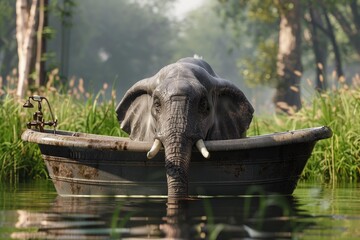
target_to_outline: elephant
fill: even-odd
[[[177,198],[186,198],[188,194],[188,176],[189,166],[193,146],[196,146],[204,158],[209,158],[210,154],[206,148],[203,140],[216,140],[244,138],[252,120],[254,109],[241,90],[230,81],[220,78],[205,60],[188,57],[166,66],[159,70],[154,76],[141,80],[133,85],[126,93],[116,108],[116,113],[122,129],[129,134],[130,139],[137,141],[150,141],[154,143],[147,154],[148,159],[153,158],[163,146],[165,154],[165,165],[167,180],[168,197]]]

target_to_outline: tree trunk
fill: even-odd
[[[279,80],[274,98],[275,107],[277,112],[284,112],[288,114],[291,114],[301,108],[300,89],[300,81],[302,72],[301,55],[301,29],[300,25],[301,13],[301,9],[299,1],[295,0],[280,0],[279,5],[280,15],[279,46],[277,60],[277,72]],[[294,7],[285,9],[280,9],[283,6],[290,6],[291,5]]]
[[[30,8],[30,11],[26,0],[17,0],[16,5],[16,14],[17,18],[16,23],[16,35],[18,46],[18,56],[19,60],[18,65],[18,79],[17,96],[23,98],[28,86],[28,79],[30,71],[30,62],[33,52],[33,37],[35,32],[35,28],[37,8],[38,0],[32,0]]]
[[[360,32],[360,20],[359,7],[357,3],[357,0],[353,0],[350,2],[350,6],[352,13],[354,21],[355,29],[356,27],[357,32]]]
[[[325,8],[323,8],[324,15],[327,26],[328,31],[328,35],[330,40],[333,47],[334,54],[335,58],[335,62],[337,75],[338,80],[342,81],[343,78],[344,80],[344,73],[342,67],[342,63],[340,53],[334,32],[333,27],[330,21],[329,17]]]
[[[69,68],[69,53],[70,49],[71,29],[72,9],[74,6],[71,0],[63,0],[63,2],[62,11],[63,11],[61,19],[61,43],[60,64],[60,75],[63,83],[65,83],[67,78],[68,78]]]
[[[48,26],[47,25],[47,12],[48,0],[40,0],[39,15],[39,19],[37,35],[37,42],[36,55],[35,72],[36,70],[35,86],[38,87],[45,85],[46,79],[45,63],[44,58],[44,54],[46,51],[46,39],[43,34],[44,27]]]
[[[324,42],[321,41],[321,37],[318,31],[318,25],[324,28],[322,19],[318,11],[313,7],[311,3],[310,2],[309,11],[310,15],[311,31],[311,35],[312,45],[315,57],[316,75],[316,84],[315,88],[318,92],[322,92],[326,90],[327,86],[326,73],[326,47],[323,47]]]
[[[331,13],[337,21],[345,34],[346,34],[348,38],[350,43],[354,48],[357,52],[359,56],[360,54],[360,30],[359,32],[360,26],[360,19],[358,11],[358,5],[356,1],[352,1],[349,5],[350,9],[351,8],[353,23],[354,26],[355,24],[355,28],[353,28],[351,24],[347,19],[337,8],[333,8],[331,9]]]

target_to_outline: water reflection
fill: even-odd
[[[15,232],[11,234],[11,238],[82,239],[106,239],[110,237],[117,239],[124,238],[147,238],[200,239],[224,239],[249,237],[260,238],[291,238],[294,232],[299,232],[310,223],[300,225],[293,221],[297,217],[305,215],[297,211],[297,202],[294,197],[274,196],[266,197],[247,197],[225,198],[191,199],[182,201],[161,199],[139,199],[56,197],[48,211],[38,212],[17,210],[18,219],[14,226],[19,229],[36,229],[36,232]]]
[[[106,198],[62,197],[58,196],[50,184],[45,186],[21,187],[14,189],[1,189],[0,196],[0,238],[29,239],[140,239],[148,238],[157,239],[257,239],[291,239],[296,238],[325,239],[332,237],[337,239],[360,236],[358,228],[360,221],[360,193],[359,188],[330,190],[322,187],[299,187],[294,196],[268,196],[260,195],[256,196],[204,198],[193,198],[181,201],[162,198]],[[336,204],[342,203],[341,208]]]

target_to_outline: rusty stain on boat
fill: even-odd
[[[62,176],[69,178],[73,178],[74,177],[73,170],[69,168],[68,169],[68,165],[63,164],[59,164],[59,174]]]
[[[127,151],[128,149],[128,143],[124,141],[115,141],[114,144],[114,150],[122,150]]]
[[[58,176],[59,174],[59,166],[56,165],[55,167],[51,162],[50,165],[53,171],[52,171],[55,176]]]
[[[69,178],[73,178],[74,177],[73,170],[68,167],[70,165],[63,164],[59,162],[55,161],[50,161],[49,164],[52,169],[53,174],[56,176],[61,176]]]
[[[164,171],[164,155],[160,154],[151,161],[147,161],[146,153],[151,147],[152,143],[146,142],[135,142],[128,138],[105,136],[83,133],[77,133],[65,131],[59,131],[55,134],[51,131],[40,132],[28,129],[22,135],[22,140],[39,144],[42,154],[59,195],[167,195],[166,178]],[[331,137],[332,133],[328,127],[319,127],[286,132],[256,136],[239,139],[205,141],[205,145],[211,153],[211,158],[205,161],[199,152],[194,148],[189,173],[189,195],[227,195],[231,196],[246,193],[249,186],[261,186],[264,191],[291,194],[316,142],[319,140]]]
[[[73,195],[76,195],[80,193],[81,191],[81,186],[73,182],[71,182],[70,185],[71,191]]]
[[[93,179],[98,177],[99,173],[98,174],[98,169],[93,167],[81,165],[78,165],[78,171],[79,175],[84,177],[86,179]]]

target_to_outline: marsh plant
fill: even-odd
[[[46,96],[50,103],[55,116],[58,120],[58,129],[73,131],[118,136],[125,136],[119,127],[115,112],[115,108],[116,100],[114,91],[111,92],[111,98],[107,97],[107,91],[111,91],[106,83],[97,95],[86,92],[82,80],[72,80],[70,87],[57,86],[58,78],[57,72],[55,71],[50,74],[47,86],[41,88],[36,91],[28,91],[27,96],[36,95]],[[1,78],[0,96],[0,181],[11,182],[35,178],[43,178],[47,177],[47,172],[39,150],[36,144],[26,143],[21,140],[21,134],[26,128],[26,123],[32,119],[32,115],[37,106],[35,103],[35,109],[27,109],[21,108],[26,99],[18,99],[15,94],[16,84],[16,76],[8,76],[5,87]],[[49,110],[45,104],[43,107],[44,119],[47,120],[51,119]]]
[[[261,117],[254,120],[251,129],[252,134],[260,134],[321,126],[329,126],[333,132],[333,137],[329,139],[319,141],[316,145],[312,154],[303,172],[302,177],[306,179],[321,179],[326,182],[347,181],[357,181],[360,176],[360,76],[356,75],[353,79],[351,88],[344,83],[340,83],[329,91],[322,93],[317,93],[314,98],[299,111],[290,116],[285,116]]]
[[[360,172],[360,114],[360,78],[357,74],[350,89],[346,84],[341,84],[328,92],[316,94],[314,98],[299,111],[290,116],[286,115],[262,116],[255,116],[247,135],[256,135],[325,125],[331,128],[333,132],[333,138],[319,141],[316,145],[312,155],[303,172],[303,179],[320,179],[333,182],[337,180],[354,181],[358,180]],[[59,84],[59,78],[56,70],[50,73],[47,85],[35,91],[29,91],[26,96],[35,94],[46,96],[51,104],[54,113],[59,122],[58,129],[114,136],[127,136],[121,131],[116,117],[115,108],[117,102],[115,98],[115,91],[109,88],[108,84],[104,84],[103,88],[96,94],[88,93],[84,87],[84,81],[80,79],[71,79],[66,87]],[[16,82],[16,70],[4,81],[0,77],[0,180],[10,182],[35,178],[42,178],[47,177],[47,172],[39,150],[36,144],[26,143],[21,140],[21,134],[26,128],[26,123],[32,118],[33,110],[22,109],[25,99],[20,100],[15,96]],[[49,110],[44,106],[44,119],[50,119]]]

